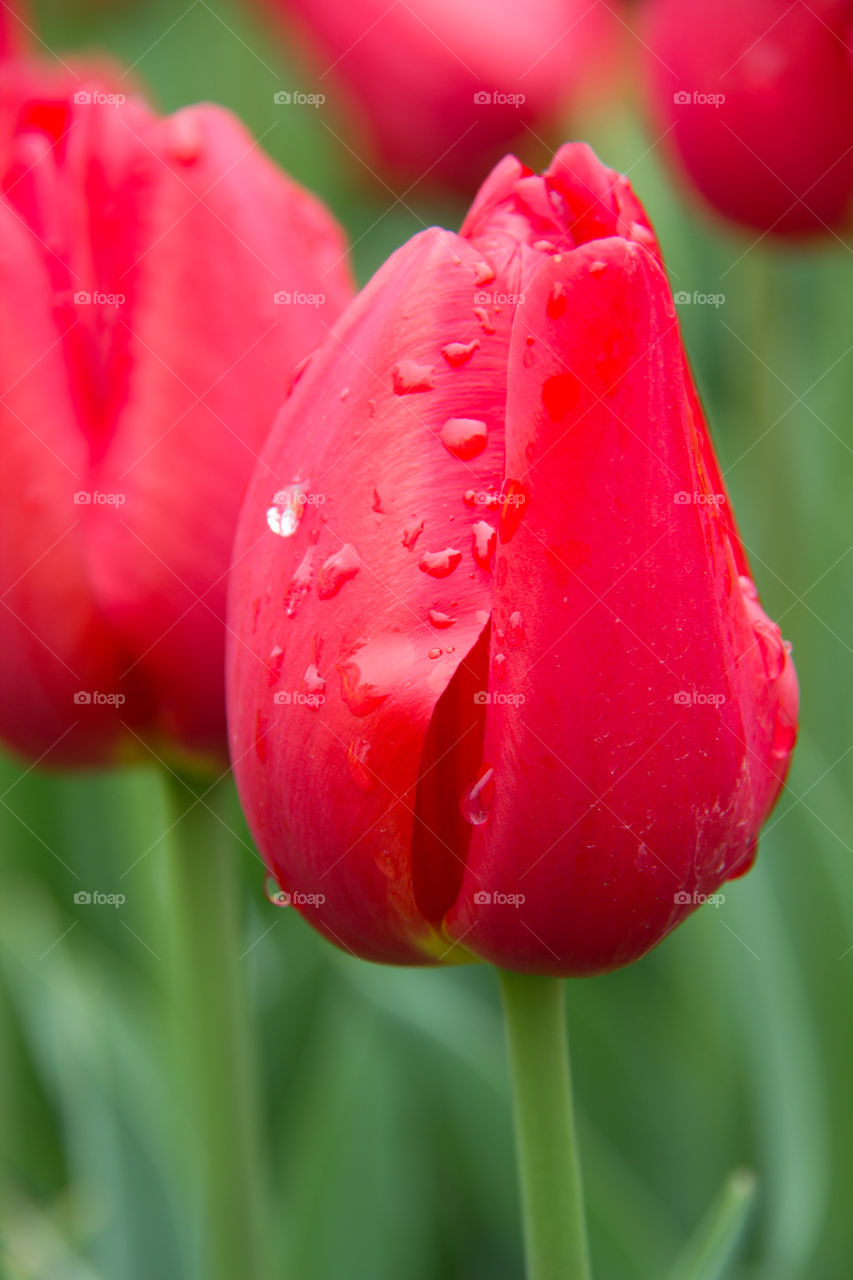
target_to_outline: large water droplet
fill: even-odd
[[[479,286],[491,283],[495,278],[496,273],[491,264],[485,261],[480,261],[474,266],[475,278],[475,284]]]
[[[466,418],[450,418],[442,427],[440,439],[449,453],[465,462],[475,457],[485,449],[487,441],[487,428],[484,421]]]
[[[305,510],[306,500],[306,487],[299,483],[295,483],[276,492],[266,512],[266,520],[269,527],[275,534],[284,537],[292,536],[296,532]]]
[[[442,348],[442,355],[451,367],[458,367],[466,363],[480,346],[480,342],[476,339],[466,344],[458,342],[449,344]]]
[[[319,571],[317,578],[317,591],[320,599],[329,599],[336,595],[344,584],[356,576],[360,568],[360,562],[358,554],[352,544],[345,544],[340,550],[326,560]]]
[[[267,664],[268,674],[268,686],[271,688],[277,684],[280,677],[285,652],[283,647],[279,645],[275,645],[271,650]]]
[[[487,521],[479,521],[472,526],[473,555],[476,562],[483,570],[490,571],[496,544],[496,531]]]
[[[463,795],[460,804],[460,808],[463,818],[472,825],[477,826],[484,824],[488,818],[494,801],[494,769],[486,767],[480,774],[476,782]]]
[[[474,313],[480,323],[483,330],[486,334],[495,334],[495,327],[490,318],[486,308],[478,306],[474,308]]]
[[[423,553],[418,564],[420,570],[436,578],[444,578],[453,572],[461,562],[462,552],[452,548],[448,548],[439,551]]]
[[[428,657],[431,659],[435,659],[439,658],[442,654],[442,649],[439,647],[433,647],[428,652]]]
[[[435,384],[432,369],[429,365],[422,364],[410,359],[403,359],[393,366],[391,373],[393,390],[395,394],[400,395],[417,393],[432,390]]]
[[[196,116],[188,110],[181,110],[167,120],[169,148],[174,158],[183,164],[189,165],[198,158],[202,145],[202,137]]]
[[[785,759],[792,751],[796,742],[797,734],[797,727],[789,714],[782,706],[778,706],[775,715],[772,749],[773,756],[778,759]]]
[[[428,615],[431,625],[437,629],[444,629],[448,628],[454,624],[455,619],[447,614],[435,609],[430,609]]]
[[[264,882],[264,892],[267,899],[273,906],[280,907],[286,907],[290,905],[291,901],[291,895],[282,889],[275,877],[271,875],[267,875]]]
[[[744,595],[749,600],[758,601],[758,591],[752,579],[745,575],[739,575],[739,582]]]
[[[306,551],[290,582],[285,598],[285,613],[288,618],[293,618],[302,599],[310,590],[313,581],[315,548],[312,544]]]
[[[787,658],[787,654],[779,627],[764,616],[753,620],[753,630],[762,658],[766,675],[769,680],[774,681],[778,679],[784,669]]]
[[[370,744],[363,738],[353,738],[347,750],[347,762],[352,779],[360,789],[368,793],[377,790],[378,782],[370,766],[369,760],[371,749]]]
[[[417,522],[412,522],[405,528],[402,537],[402,545],[409,550],[413,549],[418,539],[424,528],[424,519]]]
[[[308,696],[308,701],[304,704],[317,711],[325,699],[326,680],[319,673],[316,664],[312,663],[307,668],[303,676],[301,686],[301,692]]]
[[[507,642],[510,646],[515,647],[519,646],[522,642],[524,638],[524,626],[522,614],[518,611],[514,611],[509,617],[506,630]]]

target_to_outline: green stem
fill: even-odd
[[[756,1177],[750,1170],[737,1169],[730,1174],[718,1196],[670,1273],[667,1280],[716,1280],[723,1275],[741,1239],[756,1194]]]
[[[527,1264],[527,1280],[590,1280],[590,1267],[572,1101],[563,987],[561,979],[500,971],[514,1099],[515,1124]]]
[[[240,906],[242,898],[237,850],[229,828],[231,782],[219,783],[207,793],[167,774],[166,782],[172,817],[169,897],[172,916],[172,990],[177,1018],[176,1039],[180,1054],[180,1111],[187,1127],[198,1216],[194,1253],[203,1280],[259,1280],[265,1273],[263,1261],[264,1242],[259,1134],[247,994],[240,958]]]

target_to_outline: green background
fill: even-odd
[[[844,1280],[851,1275],[853,902],[851,847],[851,533],[853,353],[850,244],[831,238],[817,247],[775,245],[716,223],[674,184],[634,97],[567,124],[566,136],[585,136],[608,164],[628,172],[659,232],[675,290],[725,294],[723,306],[681,306],[684,335],[765,608],[792,642],[802,693],[802,731],[788,786],[765,830],[755,871],[725,888],[725,905],[701,910],[642,963],[610,976],[565,984],[595,1273],[599,1280],[654,1280],[665,1275],[732,1168],[753,1168],[760,1188],[742,1245],[724,1274],[736,1280]],[[16,1280],[181,1280],[188,1207],[181,1137],[171,1096],[165,951],[165,816],[159,780],[153,771],[48,778],[4,760],[0,764],[0,1222],[3,1276]],[[326,945],[291,912],[275,910],[264,897],[262,870],[246,833],[239,844],[246,973],[258,1030],[266,1182],[273,1205],[269,1243],[283,1276],[328,1280],[518,1280],[522,1263],[506,1064],[495,974],[489,968],[400,972],[360,963]],[[42,35],[50,49],[104,48],[133,70],[161,111],[206,98],[234,108],[277,161],[327,200],[353,239],[359,281],[425,222],[457,226],[465,201],[378,183],[340,142],[347,124],[329,111],[275,107],[272,92],[283,86],[316,89],[253,9],[199,0],[185,7],[158,3],[39,6]],[[123,908],[77,906],[72,895],[81,886],[126,894]],[[531,138],[521,158],[540,160],[541,148]]]

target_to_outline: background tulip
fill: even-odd
[[[774,234],[832,231],[844,227],[850,218],[853,192],[853,61],[849,45],[853,22],[853,5],[847,0],[824,0],[780,6],[772,0],[755,0],[747,5],[736,0],[698,0],[687,7],[678,0],[650,0],[643,33],[647,71],[654,108],[670,147],[693,184],[717,212],[737,222]]]
[[[368,959],[410,963],[476,956],[518,970],[576,974],[611,969],[637,958],[754,857],[757,832],[781,788],[795,734],[798,689],[786,646],[758,602],[683,352],[671,294],[651,227],[627,183],[579,145],[562,148],[543,177],[507,157],[485,182],[458,236],[435,228],[416,237],[391,257],[341,319],[298,383],[266,445],[241,514],[232,575],[228,672],[232,754],[244,807],[267,864],[294,902],[326,936]]]
[[[0,638],[5,656],[0,685],[0,734],[20,752],[56,763],[104,762],[134,747],[134,733],[161,748],[202,758],[225,754],[222,679],[225,577],[236,515],[244,486],[293,366],[322,338],[352,291],[341,231],[321,204],[272,165],[233,116],[213,106],[191,107],[162,119],[120,86],[39,70],[28,63],[5,81],[0,118],[0,390],[0,489],[4,516],[0,547]]]
[[[359,138],[359,149],[374,163],[415,181],[441,179],[473,192],[484,169],[521,135],[530,140],[530,129],[547,129],[562,108],[597,80],[613,55],[618,23],[611,7],[596,0],[537,0],[521,9],[513,0],[467,0],[449,5],[437,0],[388,5],[381,0],[359,0],[343,7],[334,0],[275,0],[267,5],[284,19],[287,31],[300,37],[318,77],[317,88],[340,91]]]

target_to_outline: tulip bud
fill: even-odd
[[[431,228],[397,251],[348,308],[284,406],[249,488],[238,528],[230,591],[228,681],[232,759],[245,810],[266,863],[291,901],[333,942],[374,961],[421,963],[477,958],[522,971],[588,975],[636,960],[754,858],[758,832],[782,786],[796,732],[797,685],[787,646],[760,606],[684,354],[672,297],[653,231],[627,181],[601,165],[585,145],[571,145],[538,177],[510,156],[487,178],[459,234]]]
[[[696,0],[686,7],[680,0],[650,0],[644,31],[647,71],[655,111],[669,146],[694,185],[717,212],[749,227],[776,234],[832,231],[848,224],[853,194],[853,64],[849,46],[853,23],[853,3],[824,0],[780,7],[774,0]]]
[[[320,203],[275,168],[230,113],[212,106],[191,107],[163,119],[115,83],[55,74],[27,63],[5,79],[0,101],[0,471],[3,517],[0,539],[0,640],[5,658],[0,680],[0,735],[24,755],[56,764],[112,761],[144,740],[158,750],[220,760],[225,754],[223,677],[225,585],[231,542],[243,490],[293,367],[319,342],[352,293],[341,231]]]
[[[304,40],[306,64],[316,69],[316,87],[323,91],[320,106],[345,104],[348,123],[369,163],[415,182],[439,180],[471,192],[476,175],[520,136],[531,142],[530,130],[546,130],[560,112],[599,81],[614,60],[619,24],[611,7],[596,0],[534,0],[522,8],[512,0],[458,0],[451,5],[428,0],[388,5],[385,0],[355,0],[343,6],[336,0],[266,0],[267,7],[280,14],[289,36]],[[286,107],[297,101],[287,87],[275,97]]]

